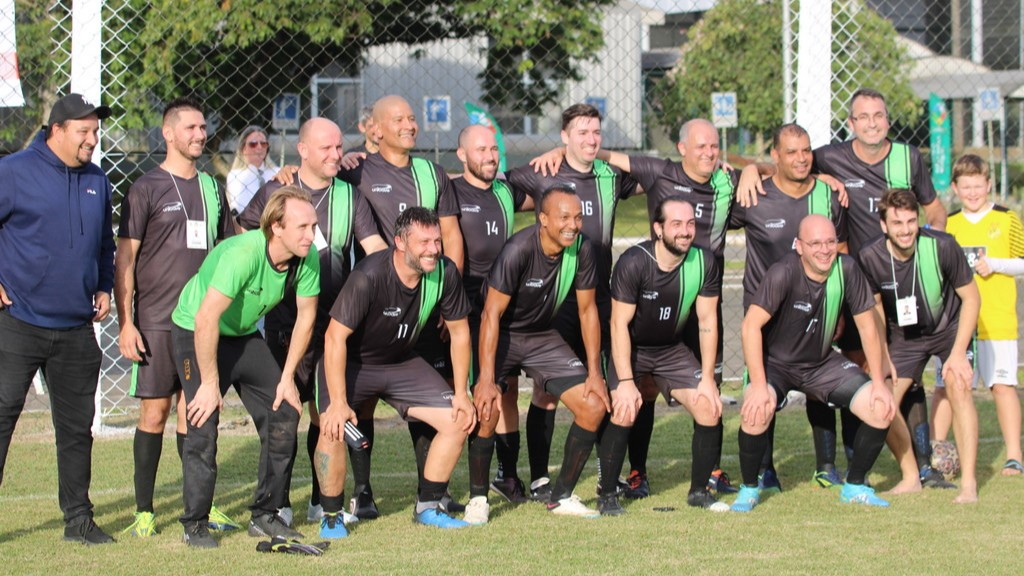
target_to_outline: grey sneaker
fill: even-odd
[[[65,526],[63,540],[71,542],[76,542],[88,545],[106,544],[116,542],[113,538],[98,527],[90,516],[83,516],[73,520]]]
[[[205,522],[191,522],[184,525],[183,542],[188,546],[194,548],[212,549],[219,546],[218,542],[211,536],[208,526]]]
[[[278,537],[284,538],[287,540],[305,538],[302,534],[296,530],[288,526],[281,517],[274,513],[266,513],[259,516],[255,516],[250,520],[248,530],[249,535],[255,537],[267,537],[271,538]]]

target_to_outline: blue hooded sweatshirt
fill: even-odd
[[[104,171],[92,163],[74,168],[67,166],[46,144],[44,131],[40,131],[28,148],[0,160],[0,282],[13,304],[6,309],[15,318],[38,327],[60,329],[88,325],[94,316],[93,297],[97,291],[111,292],[114,281],[114,243],[112,221],[112,187]]]

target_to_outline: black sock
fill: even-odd
[[[808,399],[806,405],[806,413],[808,421],[811,425],[816,459],[816,470],[820,471],[825,469],[826,465],[834,466],[836,457],[836,448],[837,440],[835,411],[826,404],[818,401]]]
[[[718,424],[711,426],[704,426],[694,422],[694,431],[691,445],[692,455],[690,493],[696,492],[705,489],[709,478],[714,469],[719,456],[723,439],[722,432],[723,428]]]
[[[724,425],[720,416],[717,423],[715,426],[719,440],[718,446],[716,450],[716,458],[714,467],[712,472],[716,469],[721,469],[721,459],[724,440]]]
[[[882,450],[887,436],[888,428],[884,429],[874,428],[862,422],[854,442],[854,453],[845,482],[852,484],[865,484],[866,475]]]
[[[765,446],[765,451],[760,463],[759,472],[770,469],[774,470],[774,462],[773,458],[774,454],[774,442],[776,419],[773,417],[766,432],[766,437],[767,443]]]
[[[179,432],[176,432],[176,446],[179,460],[183,460],[183,452],[185,439],[187,434]]]
[[[418,421],[410,421],[408,424],[409,433],[413,444],[419,477],[423,479],[425,465],[431,442],[436,434],[436,431],[428,424]]]
[[[136,428],[133,445],[134,465],[134,483],[137,512],[153,512],[153,498],[156,476],[162,449],[162,434],[146,432]]]
[[[315,505],[321,504],[320,497],[320,487],[318,478],[316,472],[315,461],[314,457],[321,427],[311,422],[308,429],[306,446],[310,464],[312,476],[312,484],[311,489],[310,504]]]
[[[630,467],[642,474],[646,474],[646,467],[655,419],[655,401],[644,401],[638,412],[630,433],[628,446]]]
[[[742,476],[744,485],[753,487],[758,485],[758,476],[760,465],[763,461],[764,453],[769,446],[770,426],[768,431],[758,435],[750,435],[741,428],[738,435],[739,455]]]
[[[339,514],[344,508],[344,491],[339,496],[328,496],[317,493],[317,498],[323,508],[324,514]]]
[[[518,477],[517,468],[521,444],[521,434],[517,429],[516,431],[495,435],[496,443],[495,445],[499,472],[496,476],[500,478],[509,477],[511,478]]]
[[[608,421],[602,429],[597,449],[599,466],[599,481],[602,495],[607,495],[615,493],[617,489],[618,478],[621,472],[626,454],[627,445],[630,439],[630,428],[621,426]]]
[[[367,449],[355,449],[348,445],[348,450],[353,479],[353,494],[357,495],[367,492],[372,494],[372,489],[370,485],[371,457],[373,444],[374,429],[373,418],[360,419],[357,427],[364,436],[367,442]]]
[[[565,445],[562,465],[561,469],[552,489],[551,502],[556,502],[571,495],[591,453],[598,433],[585,430],[574,422],[568,432]]]
[[[911,387],[904,396],[900,408],[909,429],[916,462],[919,470],[926,466],[930,465],[931,451],[930,438],[925,389],[921,386]]]
[[[531,482],[549,475],[548,468],[551,444],[555,425],[555,411],[542,408],[531,403],[526,417],[526,430],[531,476]]]
[[[444,496],[448,489],[448,481],[436,482],[421,478],[418,485],[417,502],[416,510],[419,512],[436,507]]]
[[[841,408],[840,411],[844,449],[847,460],[847,468],[853,457],[853,447],[857,432],[861,424],[861,420],[847,408]]]
[[[486,496],[489,488],[490,474],[490,466],[496,443],[494,435],[484,438],[475,435],[470,439],[468,460],[470,475],[469,481],[470,487],[470,497]]]

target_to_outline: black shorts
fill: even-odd
[[[403,419],[409,420],[408,409],[418,407],[432,407],[451,408],[454,392],[442,376],[430,368],[424,359],[416,356],[408,360],[396,364],[372,365],[349,363],[346,368],[346,393],[348,405],[355,410],[368,400],[381,399],[393,407]],[[323,365],[321,361],[317,367],[316,404],[319,413],[324,413],[331,404]]]
[[[791,390],[798,390],[804,393],[809,399],[828,404],[834,407],[849,408],[855,394],[864,385],[870,382],[868,375],[855,363],[833,350],[824,361],[816,365],[797,365],[771,361],[770,357],[765,366],[768,383],[775,389],[777,396],[777,409],[784,406],[787,394]]]
[[[251,334],[237,337],[221,335],[218,342],[217,361],[220,393],[224,394],[233,386],[246,401],[242,393],[241,386],[248,386],[259,390],[262,398],[268,398],[272,402],[281,379],[281,371],[274,359],[261,334],[257,331]],[[175,364],[187,402],[191,400],[202,381],[194,344],[194,332],[175,326],[171,332],[174,345],[174,354]]]
[[[889,346],[889,353],[899,379],[908,378],[920,383],[925,368],[930,358],[936,355],[943,363],[947,359],[955,342],[957,329],[957,324],[955,323],[945,330],[937,334],[918,337],[910,340],[904,340],[899,330],[892,330]]]
[[[454,378],[450,351],[450,341],[441,341],[441,330],[436,326],[440,320],[439,313],[434,312],[427,321],[419,335],[414,348],[415,353],[424,360],[446,379]]]
[[[650,374],[667,402],[671,402],[671,391],[679,389],[695,389],[701,380],[701,365],[691,350],[681,342],[668,346],[656,348],[634,348],[631,359],[634,381],[634,385],[643,376]],[[609,362],[607,383],[610,390],[616,390],[619,384],[618,375],[613,362]]]
[[[503,382],[507,376],[517,376],[521,370],[539,386],[550,394],[560,397],[565,391],[585,381],[588,374],[586,367],[556,330],[552,329],[545,331],[528,333],[501,331],[499,335],[495,364],[495,379],[501,381],[498,385],[504,388]]]
[[[321,331],[315,330],[305,353],[298,363],[295,372],[295,382],[298,389],[301,401],[305,403],[312,400],[315,396],[315,374],[317,364],[323,356],[325,334]],[[292,332],[270,328],[266,328],[266,334],[267,344],[278,365],[283,369],[286,360]]]
[[[181,384],[177,372],[174,354],[173,341],[170,330],[139,330],[147,352],[142,355],[142,362],[132,362],[131,380],[129,394],[134,397],[142,399],[161,398],[169,398],[181,389]]]
[[[697,361],[699,366],[702,359],[701,355],[699,339],[699,325],[696,313],[691,313],[684,326],[682,336],[682,341],[685,345],[693,354]],[[719,298],[717,306],[718,336],[716,355],[716,361],[714,371],[714,377],[717,385],[721,386],[723,379],[724,341],[724,328],[722,306],[722,298]]]
[[[587,357],[582,337],[582,331],[578,309],[578,305],[575,300],[567,301],[555,318],[552,326],[571,348],[576,357],[585,361]],[[611,342],[610,333],[611,299],[606,302],[597,302],[601,338],[600,347],[603,366],[610,357]]]

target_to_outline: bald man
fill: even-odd
[[[866,476],[883,447],[896,407],[887,379],[891,370],[870,285],[853,258],[837,251],[838,239],[834,225],[826,216],[811,214],[800,222],[795,253],[789,254],[769,268],[750,303],[742,325],[742,344],[750,382],[744,392],[739,437],[739,451],[743,483],[731,510],[749,513],[759,502],[758,472],[768,444],[768,427],[790,390],[798,389],[814,400],[849,409],[863,421],[854,440],[854,452],[840,501],[882,507],[889,505],[867,485]],[[842,305],[848,306],[861,333],[871,376],[831,348]]]
[[[320,293],[313,339],[296,372],[301,400],[310,403],[310,423],[307,439],[307,449],[312,467],[314,452],[320,432],[319,417],[314,401],[314,368],[323,354],[324,337],[330,319],[329,312],[352,267],[349,256],[354,238],[367,253],[383,250],[387,245],[378,233],[369,205],[355,188],[337,177],[342,153],[342,131],[333,121],[323,118],[311,118],[300,127],[297,149],[301,160],[294,185],[310,193],[318,218],[314,245],[320,256]],[[278,364],[282,366],[286,359],[296,315],[295,299],[287,294],[282,303],[266,315],[266,340]],[[283,185],[272,180],[262,187],[238,219],[241,226],[248,230],[259,228],[261,215],[270,195]],[[313,469],[313,491],[307,511],[307,520],[316,521],[322,513],[317,477]],[[291,503],[286,497],[282,517],[291,524]]]

